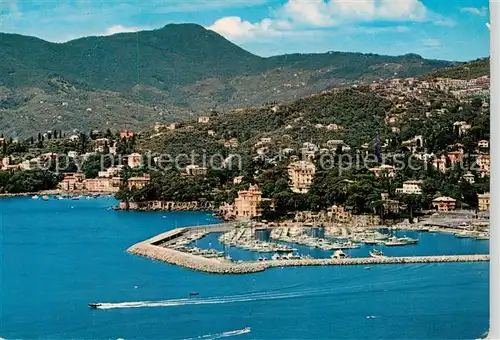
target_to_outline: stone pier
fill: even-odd
[[[188,231],[199,230],[203,230],[211,232],[217,232],[226,231],[233,227],[231,224],[214,225],[189,228],[180,228],[172,230],[136,244],[127,249],[129,253],[203,272],[221,274],[238,274],[253,273],[263,271],[269,268],[280,267],[315,266],[333,266],[362,265],[405,264],[428,263],[473,262],[489,261],[489,255],[457,255],[435,256],[391,257],[370,258],[320,259],[286,260],[248,261],[237,263],[223,259],[207,258],[175,250],[161,245],[167,244],[174,239],[181,236]]]

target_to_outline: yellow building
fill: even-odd
[[[130,189],[134,188],[136,189],[140,189],[149,184],[150,182],[150,175],[148,174],[146,174],[142,176],[130,177],[127,182],[129,190]]]
[[[291,163],[288,167],[288,174],[292,184],[291,188],[293,192],[300,193],[307,193],[310,186],[313,180],[316,169],[314,163],[306,161],[296,161],[298,162]]]
[[[259,204],[262,200],[262,194],[258,186],[254,185],[255,186],[250,186],[248,190],[239,191],[238,196],[235,200],[234,207],[234,213],[237,218],[250,218],[260,216]]]
[[[68,173],[66,174],[65,174],[63,179],[59,184],[60,189],[64,191],[77,191],[84,190],[85,186],[85,177],[83,173]]]
[[[478,194],[478,210],[481,211],[489,211],[490,203],[490,193],[485,193],[483,194]]]
[[[85,186],[87,191],[90,192],[113,193],[118,192],[119,188],[123,183],[123,179],[120,177],[104,178],[100,178],[99,177],[92,179],[85,179]]]

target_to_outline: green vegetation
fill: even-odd
[[[17,193],[36,192],[42,190],[54,189],[60,180],[60,177],[52,172],[47,170],[32,170],[30,171],[0,171],[0,193]]]
[[[169,25],[157,30],[118,34],[105,37],[89,37],[58,44],[20,35],[0,33],[0,130],[12,136],[26,137],[36,131],[55,128],[68,132],[74,129],[84,130],[89,126],[104,126],[116,129],[127,127],[144,128],[156,121],[167,122],[185,119],[193,112],[200,113],[215,108],[225,110],[237,107],[259,106],[263,103],[301,97],[335,87],[362,81],[369,82],[383,78],[417,76],[450,65],[448,61],[426,60],[417,55],[389,56],[371,54],[332,52],[317,54],[294,54],[263,58],[252,54],[231,43],[216,33],[194,24]]]
[[[490,73],[490,57],[486,58],[483,58],[468,62],[456,64],[450,67],[446,67],[438,70],[426,75],[426,78],[430,79],[439,78],[468,79],[472,79],[491,74]]]

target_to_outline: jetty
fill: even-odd
[[[240,274],[260,272],[270,268],[281,267],[314,266],[335,266],[401,264],[434,263],[467,262],[476,262],[489,261],[489,255],[456,255],[434,256],[391,257],[371,258],[315,259],[298,259],[290,260],[284,259],[278,260],[256,261],[233,262],[224,258],[208,258],[169,248],[169,244],[174,243],[179,238],[193,232],[225,232],[232,229],[233,225],[229,223],[196,227],[177,228],[140,242],[127,249],[128,253],[203,272],[221,274]]]

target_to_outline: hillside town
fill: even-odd
[[[379,140],[378,134],[357,145],[349,144],[342,138],[350,128],[335,121],[320,123],[309,120],[302,113],[285,123],[281,135],[262,133],[246,140],[236,134],[229,135],[218,129],[217,124],[221,117],[213,114],[199,116],[194,122],[155,123],[148,132],[125,129],[117,132],[93,130],[88,134],[77,131],[68,135],[56,130],[42,133],[23,142],[1,136],[0,170],[5,173],[35,172],[41,169],[53,172],[61,167],[63,153],[66,167],[58,173],[55,185],[23,190],[30,192],[40,189],[57,189],[64,194],[90,193],[115,194],[124,202],[122,209],[143,209],[166,206],[151,201],[204,201],[226,219],[281,218],[292,211],[297,216],[332,216],[337,221],[350,221],[354,215],[362,215],[371,212],[380,217],[413,217],[414,213],[441,212],[469,209],[484,213],[489,211],[489,186],[490,166],[488,133],[466,120],[450,121],[452,104],[457,116],[466,107],[480,117],[488,114],[489,76],[468,80],[439,78],[431,80],[414,78],[396,79],[370,84],[368,92],[390,100],[392,108],[385,113],[384,124],[390,129],[384,140]],[[172,183],[165,180],[157,168],[163,160],[161,150],[156,147],[145,149],[144,145],[155,145],[156,141],[176,136],[192,136],[191,140],[210,141],[225,157],[218,172],[198,160],[187,158],[173,170],[172,179],[190,187],[191,195],[163,194],[161,187]],[[417,134],[409,139],[400,140],[401,130],[409,123],[423,119],[416,114],[408,121],[413,99],[423,103],[426,108],[425,119],[439,119],[448,123],[446,129],[456,135],[448,140],[454,143],[441,148],[431,147],[424,134]],[[319,186],[326,186],[325,182],[319,182],[318,175],[325,180],[324,157],[331,156],[336,170],[344,165],[346,156],[377,155],[382,152],[390,161],[378,159],[373,165],[354,170],[350,169],[333,179],[336,186],[343,188],[342,199],[333,198],[331,207],[315,201],[321,199]],[[389,159],[399,150],[407,157],[412,157],[422,165],[429,165],[434,171],[423,176],[421,171],[410,173]],[[298,126],[336,138],[325,138],[298,140],[287,133],[297,131]],[[462,188],[453,197],[445,195],[440,190],[451,177]],[[371,186],[370,198],[358,199],[354,188],[361,183]],[[232,168],[235,156],[239,152],[249,156],[250,160],[237,169]],[[273,102],[267,115],[278,115],[284,106]],[[5,182],[0,188],[6,194],[10,192]],[[438,108],[435,97],[445,98]],[[443,183],[436,186],[430,179]],[[265,176],[271,176],[272,186]],[[177,154],[184,148],[179,144]],[[270,189],[279,185],[284,187]]]

